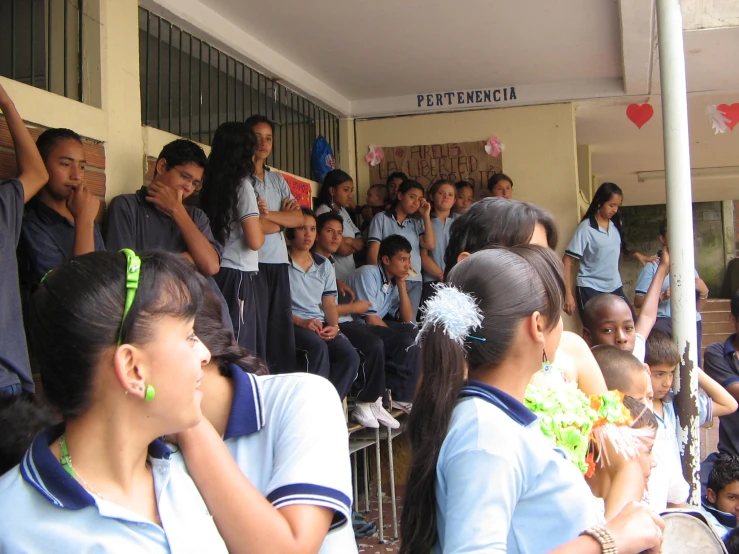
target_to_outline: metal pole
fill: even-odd
[[[691,487],[689,503],[700,507],[700,483],[699,479],[700,445],[697,402],[697,357],[696,310],[694,276],[694,251],[687,98],[682,19],[680,0],[657,0],[657,14],[663,121],[668,231],[668,241],[671,262],[670,277],[673,335],[682,356],[676,377],[678,436],[683,454],[683,472]]]

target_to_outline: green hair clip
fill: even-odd
[[[127,258],[126,281],[126,297],[117,346],[120,346],[122,342],[123,327],[127,316],[134,301],[139,284],[141,264],[141,260],[132,249],[120,249],[120,253],[124,254]]]

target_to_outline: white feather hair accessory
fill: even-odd
[[[445,334],[460,346],[464,348],[465,340],[470,338],[484,342],[485,339],[470,336],[470,332],[482,327],[483,316],[481,310],[472,296],[454,287],[440,283],[433,286],[435,293],[427,302],[423,309],[424,317],[423,325],[416,339],[416,344],[420,344],[428,329],[437,326],[441,326]]]

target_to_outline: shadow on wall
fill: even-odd
[[[725,272],[724,239],[721,202],[693,203],[694,244],[696,259],[696,267],[701,277],[708,285],[710,297],[718,298]],[[646,255],[654,254],[662,248],[659,239],[660,222],[666,218],[666,205],[659,205],[622,207],[621,211],[629,247]],[[632,300],[641,265],[634,258],[621,256],[620,270],[626,294]],[[727,223],[733,227],[733,222]]]

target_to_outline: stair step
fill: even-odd
[[[734,328],[728,321],[724,322],[708,322],[704,321],[702,325],[703,334],[713,334],[726,333],[731,334],[734,330]]]
[[[712,311],[710,312],[701,312],[702,321],[704,322],[704,325],[709,322],[729,323],[730,311]]]
[[[700,311],[702,313],[719,311],[730,312],[730,300],[726,299],[709,299],[705,302],[704,309]]]

